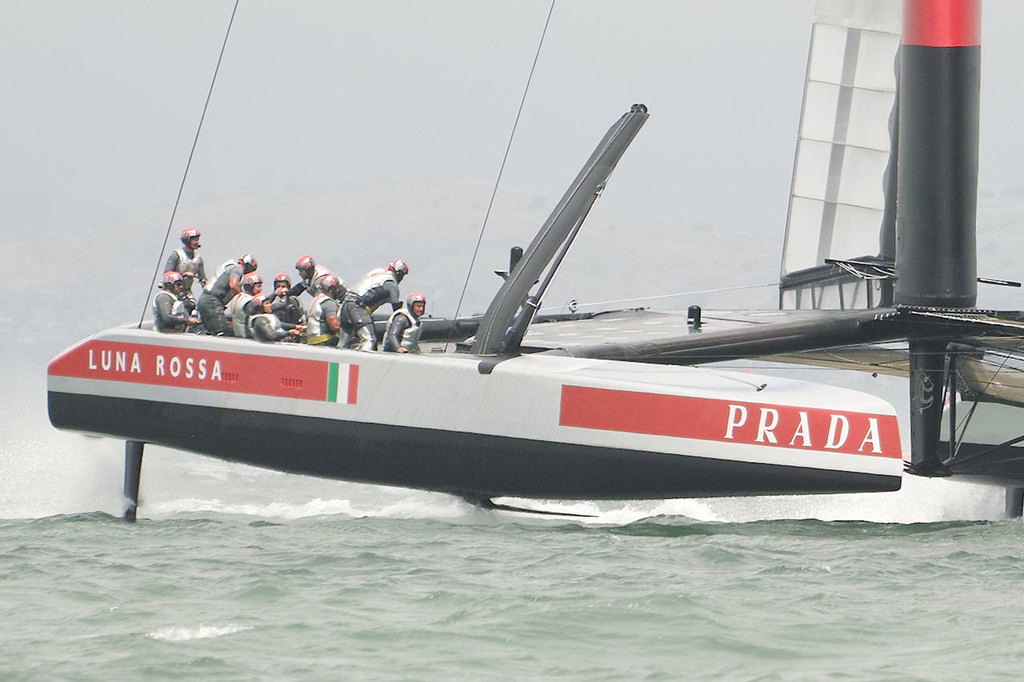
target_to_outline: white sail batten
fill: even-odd
[[[836,268],[826,267],[826,259],[846,260],[878,257],[885,204],[885,177],[890,155],[892,121],[896,95],[895,61],[900,41],[900,4],[898,0],[818,0],[810,47],[781,270],[780,308],[849,308],[878,306],[878,297],[869,291],[879,283],[850,276],[836,276]],[[820,276],[792,277],[793,273],[806,273],[818,268]]]

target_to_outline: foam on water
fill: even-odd
[[[176,627],[164,628],[148,633],[147,637],[154,640],[172,642],[183,642],[187,641],[222,637],[252,629],[250,626],[236,625],[212,626],[208,625],[200,625],[196,627]]]

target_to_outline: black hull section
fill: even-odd
[[[334,479],[437,491],[472,497],[512,496],[545,499],[641,499],[799,493],[834,493],[897,490],[901,477],[644,452],[441,430],[365,423],[222,408],[175,405],[145,400],[102,397],[50,391],[48,416],[55,427],[161,445],[269,469]],[[115,425],[110,415],[121,415]]]

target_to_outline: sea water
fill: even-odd
[[[1004,518],[1000,490],[910,478],[899,493],[810,497],[569,503],[512,501],[566,514],[547,516],[483,510],[446,495],[318,480],[266,471],[153,447],[145,452],[138,524],[121,521],[123,444],[55,431],[45,421],[45,395],[37,383],[0,405],[4,437],[0,452],[0,680],[15,680],[919,680],[1016,679],[1024,674],[1020,594],[1024,591],[1024,523]],[[8,377],[44,373],[41,365],[5,369]]]

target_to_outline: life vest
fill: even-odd
[[[244,307],[254,296],[241,291],[228,303],[225,315],[231,319],[233,333],[235,337],[242,338],[250,336],[247,332],[247,315],[244,310]]]
[[[165,290],[158,291],[153,300],[153,305],[154,325],[158,331],[183,331],[185,324],[171,321],[167,321],[162,318],[159,308],[159,301],[162,296],[170,299],[170,314],[173,316],[183,315],[185,313],[183,304],[177,297],[169,291]]]
[[[247,332],[247,337],[259,340],[254,332],[255,322],[258,318],[266,319],[269,323],[272,331],[278,331],[284,329],[281,320],[275,315],[271,313],[258,313],[260,314],[251,315],[246,322]]]
[[[403,330],[402,336],[400,342],[400,347],[404,348],[409,352],[416,353],[420,352],[418,342],[422,329],[420,319],[413,315],[407,308],[403,307],[393,312],[388,320],[388,325],[387,329],[390,330],[391,325],[398,315],[404,316],[410,322],[410,326]],[[385,336],[386,343],[388,335],[386,331]]]
[[[306,316],[306,322],[307,344],[312,345],[320,345],[324,344],[336,336],[327,325],[326,318],[322,306],[323,302],[331,298],[327,294],[320,292],[315,296],[308,309]]]
[[[237,264],[237,261],[229,260],[217,266],[212,277],[206,282],[205,289],[208,291],[212,291],[214,285],[225,271],[229,268]]]
[[[303,280],[306,284],[308,292],[314,297],[321,292],[321,280],[327,275],[334,274],[321,265],[316,265],[312,274],[309,280]],[[340,277],[337,278],[344,292],[344,285]]]
[[[389,302],[395,303],[400,300],[398,292],[398,282],[393,271],[381,268],[370,271],[349,291],[349,300],[355,300],[361,306],[372,312],[384,303]]]
[[[193,273],[198,277],[200,273],[204,273],[204,264],[201,256],[196,253],[191,257],[188,256],[184,248],[179,248],[174,251],[178,259],[177,271],[182,273],[189,271]]]

